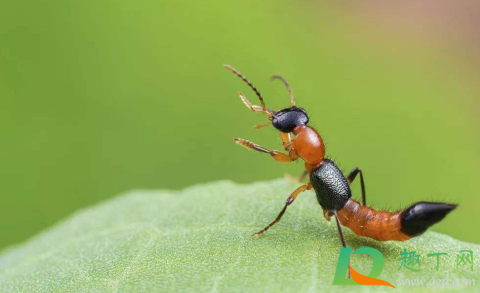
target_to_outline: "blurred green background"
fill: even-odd
[[[78,209],[132,189],[177,189],[197,183],[226,179],[244,183],[300,174],[303,163],[279,164],[263,155],[245,151],[231,142],[232,137],[248,138],[268,148],[281,148],[279,136],[272,128],[253,130],[253,125],[266,122],[265,116],[248,112],[236,95],[241,90],[254,102],[256,98],[244,83],[221,67],[226,63],[238,68],[261,90],[269,107],[276,109],[290,105],[288,94],[280,83],[269,83],[268,78],[271,73],[283,74],[294,88],[297,104],[309,110],[312,125],[318,128],[326,141],[328,154],[346,172],[357,166],[364,170],[369,203],[376,208],[398,209],[418,200],[442,200],[461,203],[459,208],[434,229],[466,241],[480,243],[475,222],[480,199],[478,184],[480,155],[478,68],[469,56],[477,56],[475,48],[444,35],[440,38],[421,32],[398,19],[395,25],[389,26],[388,13],[380,19],[344,4],[335,6],[309,1],[135,1],[11,1],[2,5],[0,22],[0,247],[22,241]],[[278,194],[279,207],[289,194]],[[359,198],[359,185],[354,185],[354,196]]]

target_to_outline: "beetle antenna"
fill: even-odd
[[[254,105],[247,99],[243,93],[239,92],[239,96],[246,107],[250,109],[251,111],[255,112],[259,112],[263,113],[268,116],[270,121],[275,113],[275,111],[268,109],[260,107],[261,106]]]
[[[290,86],[286,80],[280,75],[275,74],[271,76],[271,80],[273,80],[277,79],[281,81],[286,87],[290,95],[291,101],[291,105],[295,107],[296,105],[292,88]]]
[[[251,89],[255,92],[260,101],[263,111],[266,111],[265,103],[263,98],[259,91],[257,89],[244,75],[234,68],[229,65],[224,65],[225,68],[233,73],[239,77],[246,83],[248,84]]]

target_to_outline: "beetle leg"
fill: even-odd
[[[299,183],[303,181],[306,177],[308,174],[308,173],[305,169],[301,174],[301,175],[297,177],[291,176],[293,175],[287,174],[286,173],[285,178],[292,183]]]
[[[291,134],[289,133],[280,132],[280,137],[281,137],[284,148],[284,149],[290,153],[295,151],[293,147],[293,141],[291,138]],[[308,173],[305,169],[299,177],[293,177],[289,175],[286,176],[287,180],[288,180],[294,183],[299,183],[303,181]]]
[[[265,232],[271,227],[280,221],[288,206],[293,203],[296,198],[301,192],[312,189],[312,185],[311,184],[307,184],[299,187],[288,197],[285,204],[283,208],[275,219],[263,229],[253,234],[252,236],[260,236]]]
[[[329,210],[323,210],[323,214],[326,220],[329,221],[331,220],[331,214]]]
[[[357,167],[351,171],[347,178],[347,181],[349,185],[353,182],[359,172],[360,175],[360,180],[362,195],[362,203],[365,207],[366,203],[366,193],[364,179],[362,170]]]
[[[298,159],[296,152],[291,150],[288,155],[276,150],[271,151],[267,149],[248,140],[239,138],[234,138],[234,142],[248,149],[270,154],[272,158],[279,162],[290,162],[294,161]]]
[[[291,134],[289,133],[280,132],[280,136],[284,147],[285,151],[290,151],[291,148],[293,148],[293,140],[291,138]]]
[[[335,218],[339,235],[341,242],[343,247],[347,247],[346,241],[343,234],[339,219],[338,218],[337,212],[336,210],[332,210],[331,212],[330,210],[330,214],[333,214]],[[350,259],[349,261],[347,273],[347,278],[350,278]]]

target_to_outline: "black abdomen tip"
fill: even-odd
[[[412,237],[417,236],[425,232],[428,228],[442,220],[450,211],[454,210],[458,206],[455,204],[440,203],[430,202],[418,202],[408,208],[402,212],[401,224],[401,231],[408,235]]]

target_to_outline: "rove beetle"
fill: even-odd
[[[380,241],[404,241],[422,234],[431,226],[439,222],[458,205],[438,202],[417,202],[406,209],[394,212],[374,210],[366,205],[366,195],[363,174],[361,169],[355,168],[346,178],[332,160],[325,158],[325,146],[319,133],[313,127],[308,126],[309,118],[305,109],[296,106],[292,89],[283,77],[279,75],[273,75],[271,79],[278,79],[284,84],[289,92],[291,101],[291,107],[276,111],[266,108],[263,97],[254,85],[241,73],[229,65],[224,65],[227,69],[239,77],[253,89],[260,101],[261,106],[253,105],[241,92],[239,95],[244,104],[252,111],[265,114],[271,122],[255,126],[255,130],[270,125],[279,130],[285,151],[289,154],[274,150],[272,151],[245,139],[235,138],[236,143],[248,149],[257,151],[271,155],[274,160],[281,162],[291,162],[300,158],[304,160],[306,169],[299,179],[301,181],[308,173],[310,182],[297,188],[287,199],[285,205],[276,218],[263,229],[253,234],[252,236],[260,236],[279,221],[287,209],[301,192],[314,188],[318,202],[323,209],[324,217],[329,221],[331,216],[335,218],[340,239],[343,246],[347,246],[342,231],[341,225],[347,227],[357,235],[371,238]],[[351,198],[351,192],[350,185],[359,173],[362,193],[362,204]]]

